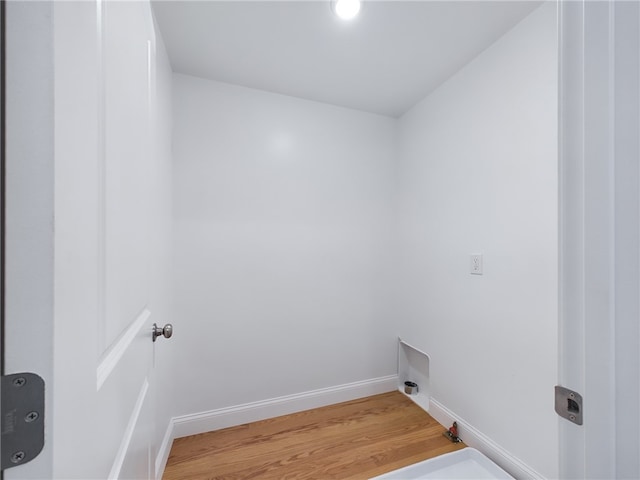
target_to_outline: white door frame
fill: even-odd
[[[636,2],[579,0],[559,2],[560,58],[560,206],[560,274],[559,383],[584,395],[584,426],[578,426],[564,420],[560,422],[560,478],[638,478],[640,474],[639,408],[640,396],[639,354],[640,232],[640,171],[638,163],[640,129],[639,54],[640,5]]]
[[[5,140],[6,168],[5,201],[6,214],[5,249],[5,336],[4,353],[5,373],[33,372],[45,379],[45,445],[43,451],[31,462],[6,471],[4,479],[50,477],[53,460],[53,451],[49,436],[52,430],[53,353],[54,281],[53,272],[54,160],[54,90],[52,2],[5,2],[6,93],[4,106],[6,110]]]

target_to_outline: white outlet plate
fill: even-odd
[[[470,273],[476,275],[483,275],[483,259],[482,254],[470,254]]]

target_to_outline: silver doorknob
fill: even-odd
[[[155,322],[153,325],[152,335],[154,343],[159,336],[163,336],[167,339],[171,337],[173,332],[173,328],[171,324],[166,324],[162,329],[160,326],[159,328]]]

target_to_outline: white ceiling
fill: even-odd
[[[329,1],[160,1],[152,3],[174,71],[220,81],[395,117],[402,114],[490,45],[542,2],[524,1],[365,1],[359,16],[352,22],[341,21],[332,14]]]

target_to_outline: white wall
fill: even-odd
[[[556,17],[553,3],[542,6],[400,119],[401,148],[398,191],[399,263],[399,284],[396,308],[402,321],[399,333],[402,338],[429,354],[432,398],[543,475],[552,478],[558,477],[558,419],[553,408],[553,390],[557,377],[557,187],[557,60]],[[469,273],[471,253],[484,254],[484,275],[476,276]]]
[[[183,353],[175,359],[177,372],[174,382],[175,414],[188,414],[394,374],[396,369],[395,326],[387,311],[387,253],[389,249],[395,122],[389,118],[181,75],[174,75],[174,241],[175,349]]]
[[[542,6],[399,120],[181,75],[174,75],[174,239],[175,351],[186,352],[175,359],[174,415],[192,414],[396,373],[396,336],[430,354],[430,386],[434,404],[449,411],[535,473],[553,478],[558,476],[558,419],[553,410],[553,388],[557,379],[557,57],[555,8],[552,3]],[[484,254],[484,276],[471,276],[469,254]]]

